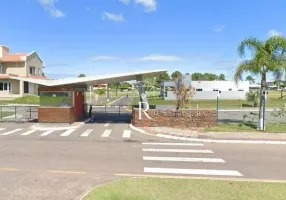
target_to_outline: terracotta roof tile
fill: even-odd
[[[5,56],[2,58],[0,58],[0,62],[21,62],[25,61],[23,59],[23,57],[28,55],[28,53],[18,53],[16,54],[10,54],[6,56]]]

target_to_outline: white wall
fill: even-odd
[[[244,81],[240,82],[237,84],[233,81],[192,81],[192,87],[195,89],[201,89],[204,91],[196,91],[194,97],[193,95],[192,99],[197,100],[215,100],[217,97],[218,92],[212,90],[220,90],[221,92],[219,99],[240,99],[242,100],[246,98],[246,93],[249,92],[249,83],[248,81]],[[172,90],[167,92],[167,97],[164,98],[167,100],[175,100],[176,98]],[[230,88],[233,91],[229,91]],[[237,91],[239,90],[244,90],[242,91]]]
[[[229,89],[232,89],[232,91],[237,91],[241,89],[247,92],[249,91],[249,82],[247,81],[242,81],[237,84],[233,81],[192,81],[192,87],[196,89],[203,89],[203,91],[213,91],[213,89],[217,89],[221,91],[229,91]]]

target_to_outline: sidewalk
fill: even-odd
[[[203,132],[202,130],[198,129],[196,130],[180,129],[164,127],[134,127],[138,130],[137,131],[148,134],[163,136],[170,136],[185,138],[201,139],[210,140],[245,140],[254,141],[252,140],[261,141],[281,141],[286,142],[286,133],[276,133],[254,132]],[[172,139],[172,137],[168,138]]]

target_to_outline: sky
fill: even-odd
[[[0,44],[8,46],[11,53],[36,51],[44,62],[46,76],[53,78],[73,77],[81,73],[88,75],[97,75],[144,70],[165,69],[172,71],[178,70],[184,73],[205,72],[218,74],[224,73],[229,81],[233,79],[234,72],[240,60],[237,54],[237,47],[240,41],[248,37],[255,37],[264,40],[273,35],[286,35],[286,28],[285,24],[286,16],[286,0],[234,0],[230,1],[224,0],[171,0],[1,0],[1,9]]]

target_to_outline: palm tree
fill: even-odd
[[[251,82],[249,83],[254,83],[255,81],[255,79],[250,75],[248,75],[245,80]]]
[[[258,130],[264,130],[264,127],[262,127],[261,121],[265,119],[262,112],[265,105],[263,95],[263,91],[266,91],[266,79],[267,73],[272,73],[276,77],[280,77],[286,69],[286,38],[281,36],[274,36],[269,38],[269,39],[265,41],[261,41],[255,38],[249,38],[244,40],[239,44],[238,48],[238,52],[239,56],[243,59],[237,68],[234,77],[235,81],[242,80],[242,76],[244,72],[250,73],[254,75],[260,75],[261,79],[260,100],[259,113],[259,117]],[[251,58],[249,59],[246,58],[247,53],[246,50],[250,51]]]

